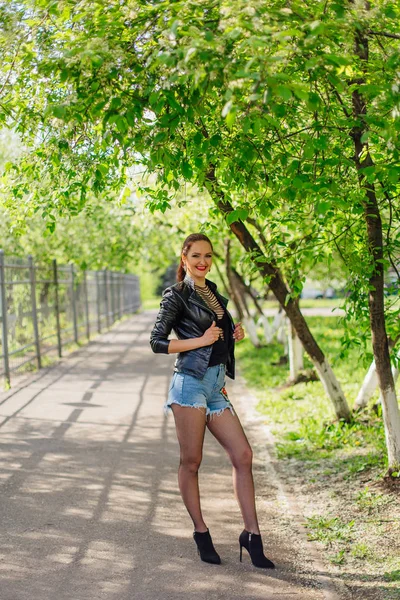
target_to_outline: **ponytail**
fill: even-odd
[[[186,273],[186,272],[183,266],[183,262],[181,258],[180,260],[180,263],[177,270],[176,276],[177,282],[183,281],[185,277]]]

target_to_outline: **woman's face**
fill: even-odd
[[[210,269],[212,262],[212,250],[210,244],[205,241],[197,241],[192,244],[186,256],[182,255],[183,262],[186,267],[186,273],[190,275],[195,280],[203,280]]]

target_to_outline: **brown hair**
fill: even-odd
[[[191,247],[194,242],[201,241],[205,241],[209,243],[212,250],[213,248],[212,244],[210,240],[205,234],[197,233],[193,233],[188,236],[183,243],[182,248],[179,266],[177,270],[177,281],[179,282],[184,280],[186,273],[183,267],[182,254],[186,256]]]

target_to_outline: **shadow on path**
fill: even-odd
[[[246,599],[250,600],[276,598],[318,600],[323,597],[304,563],[298,569],[290,540],[271,534],[267,541],[279,566],[273,573],[256,570],[247,558],[239,564],[237,539],[242,527],[239,511],[233,497],[230,466],[222,450],[207,432],[200,479],[204,510],[217,547],[223,559],[222,566],[207,565],[198,560],[191,534],[192,528],[180,498],[177,483],[178,448],[172,418],[165,417],[162,410],[172,369],[173,357],[157,356],[151,352],[148,339],[155,312],[147,312],[123,322],[64,364],[55,367],[0,402],[0,521],[1,543],[0,566],[1,600],[115,600]],[[273,482],[259,481],[265,507],[264,521],[280,518]],[[260,465],[255,464],[256,478],[265,478]]]

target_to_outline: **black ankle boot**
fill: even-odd
[[[194,531],[193,536],[195,541],[197,545],[198,553],[202,561],[209,563],[216,564],[220,564],[221,560],[215,549],[208,529],[207,528],[207,532],[198,532]]]
[[[240,562],[242,562],[242,547],[245,547],[249,554],[253,565],[260,568],[275,568],[274,563],[267,558],[264,554],[263,549],[262,539],[260,534],[256,534],[243,530],[239,537],[240,551]]]

